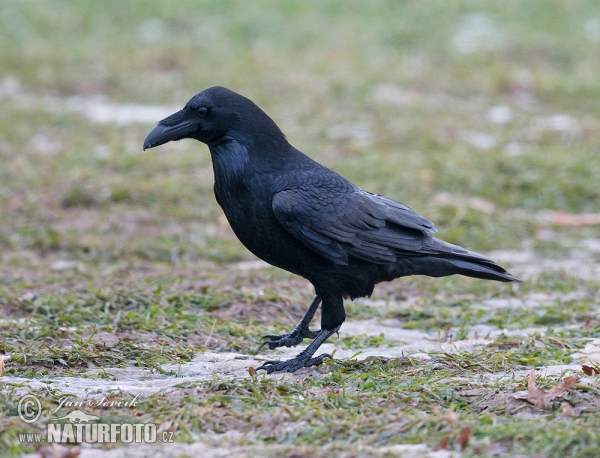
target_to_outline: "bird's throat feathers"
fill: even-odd
[[[241,184],[245,169],[250,159],[248,149],[242,144],[236,140],[232,139],[210,147],[213,165],[215,180],[215,189],[225,193],[239,187]]]
[[[303,154],[291,146],[285,139],[283,135],[271,138],[271,142],[266,142],[256,138],[249,140],[227,135],[218,143],[209,145],[212,158],[215,181],[215,186],[222,188],[225,193],[227,188],[235,188],[243,184],[244,175],[248,167],[252,167],[252,173],[268,172],[269,173],[286,168],[289,164],[293,164],[300,158],[306,158]]]

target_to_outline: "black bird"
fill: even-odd
[[[192,97],[182,110],[160,121],[144,140],[144,150],[172,141],[191,137],[208,145],[211,154],[215,180],[214,189],[215,195],[237,237],[254,254],[268,263],[303,277],[312,283],[316,294],[306,313],[292,332],[281,336],[264,336],[269,348],[298,345],[305,338],[313,339],[309,346],[294,358],[286,361],[270,361],[259,367],[269,373],[277,371],[293,372],[299,368],[320,365],[327,354],[314,357],[315,352],[326,339],[339,330],[346,317],[342,299],[370,296],[376,283],[410,275],[441,277],[455,274],[506,282],[520,282],[492,260],[482,255],[432,237],[436,230],[433,223],[399,202],[363,190],[337,173],[316,162],[292,146],[272,119],[251,100],[223,87],[212,87]],[[309,324],[320,303],[322,308],[321,330],[310,331]]]

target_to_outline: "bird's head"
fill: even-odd
[[[278,135],[285,138],[274,122],[256,105],[251,100],[223,87],[215,86],[202,91],[190,99],[183,109],[158,122],[157,126],[147,135],[143,146],[144,150],[164,144],[171,141],[192,138],[210,145],[217,144],[227,137],[248,142],[256,141],[256,132],[272,135]]]

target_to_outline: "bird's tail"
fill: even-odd
[[[431,245],[425,249],[431,253],[421,258],[415,258],[411,260],[415,270],[415,274],[421,274],[437,277],[458,274],[476,278],[500,281],[505,282],[522,282],[522,280],[518,279],[510,274],[506,270],[491,259],[485,256],[475,252],[469,251],[463,248],[431,237]]]
[[[513,276],[503,268],[497,264],[492,262],[479,262],[473,259],[449,258],[443,258],[430,256],[426,256],[421,258],[414,258],[410,260],[415,269],[414,274],[421,274],[436,277],[440,277],[458,274],[476,278],[506,282],[523,282]]]

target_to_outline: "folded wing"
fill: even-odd
[[[296,188],[283,190],[273,196],[272,207],[277,220],[293,235],[312,250],[335,264],[346,265],[350,257],[380,264],[387,264],[396,261],[399,255],[417,254],[421,252],[432,237],[427,234],[436,230],[433,223],[402,204],[378,195],[371,194],[358,188],[338,192],[334,189],[309,186],[301,186]]]

